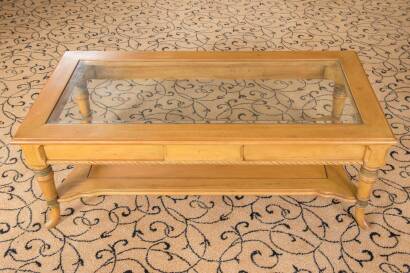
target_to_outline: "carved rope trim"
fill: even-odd
[[[47,201],[47,205],[52,208],[53,207],[58,207],[59,205],[59,201],[58,203],[57,197],[56,199],[50,200]]]
[[[346,93],[344,85],[336,84],[334,90],[333,96],[338,97],[345,97],[347,96]]]
[[[362,166],[360,170],[360,175],[362,178],[369,179],[377,179],[377,169],[367,169],[366,167]]]
[[[39,170],[34,170],[34,172],[37,177],[42,177],[47,176],[51,171],[52,173],[52,169],[50,165],[49,164],[46,168]]]
[[[48,163],[57,164],[89,164],[93,165],[102,164],[114,165],[119,164],[146,165],[192,165],[196,164],[217,165],[343,165],[363,163],[359,160],[299,160],[277,161],[233,161],[211,160],[181,160],[159,161],[145,161],[121,160],[117,161],[95,160],[84,160],[78,161],[72,160],[74,161],[48,161]]]
[[[368,201],[361,200],[357,200],[356,205],[361,208],[364,208],[368,206]]]

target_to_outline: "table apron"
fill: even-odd
[[[161,162],[181,162],[190,163],[211,161],[220,162],[239,162],[251,164],[261,162],[276,162],[284,164],[327,164],[337,164],[362,163],[366,149],[366,145],[348,144],[256,144],[255,145],[211,144],[186,145],[184,144],[151,145],[132,144],[128,145],[76,144],[45,144],[44,150],[47,161],[52,163],[59,162],[100,162],[102,163],[111,161],[120,163],[135,162],[148,162],[152,161]]]

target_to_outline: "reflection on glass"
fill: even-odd
[[[298,76],[295,70],[295,79],[274,77],[268,78],[263,73],[259,79],[257,75],[244,79],[226,77],[202,74],[197,78],[191,76],[186,78],[164,75],[169,77],[138,77],[138,73],[128,73],[134,66],[128,66],[121,72],[121,66],[114,66],[112,75],[102,66],[88,66],[80,62],[49,120],[50,123],[143,123],[147,124],[170,123],[186,124],[203,123],[225,124],[258,123],[281,124],[308,123],[360,123],[360,119],[347,87],[340,67],[335,64],[322,65],[320,75],[304,79]],[[145,69],[141,76],[150,76]]]

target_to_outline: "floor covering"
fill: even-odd
[[[0,272],[201,272],[245,273],[272,272],[410,272],[410,132],[410,57],[410,2],[405,0],[362,1],[356,0],[309,1],[247,0],[174,0],[58,1],[2,0],[0,7]],[[337,200],[316,197],[228,196],[142,196],[85,198],[62,205],[62,220],[55,230],[44,229],[46,206],[32,173],[23,162],[20,148],[8,144],[65,50],[193,51],[353,50],[357,52],[398,142],[389,152],[386,165],[378,171],[379,178],[372,193],[367,216],[372,228],[367,231],[360,230],[352,217],[352,207]],[[53,166],[59,185],[71,166]],[[358,166],[346,166],[348,173],[356,180]]]

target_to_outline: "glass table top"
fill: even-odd
[[[80,61],[65,88],[47,123],[73,124],[84,123],[99,124],[103,123],[186,124],[202,124],[206,123],[219,124],[246,124],[250,123],[267,124],[321,124],[344,123],[348,124],[361,123],[361,119],[353,100],[341,66],[336,60],[305,61],[307,60],[281,61],[264,62],[182,62],[176,63],[158,62],[110,61]]]

